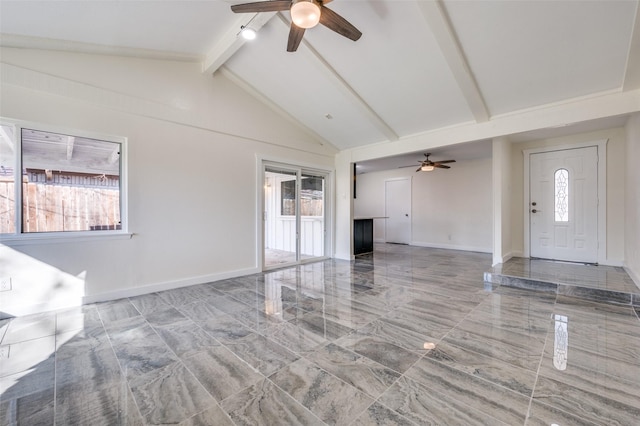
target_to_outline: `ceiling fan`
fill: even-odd
[[[430,153],[423,154],[427,157],[423,160],[417,160],[421,164],[415,172],[424,171],[432,171],[436,168],[448,169],[451,167],[443,164],[455,162],[455,160],[432,161],[429,159]],[[411,166],[404,166],[407,167],[413,167]]]
[[[314,27],[319,23],[336,32],[354,41],[358,40],[362,34],[359,30],[340,15],[324,6],[332,0],[268,0],[241,4],[231,6],[231,10],[236,13],[261,12],[268,12],[290,10],[292,21],[290,29],[287,47],[287,52],[295,52],[300,44],[306,29]]]

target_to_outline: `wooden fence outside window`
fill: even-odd
[[[78,176],[60,176],[56,179],[50,178],[48,182],[46,176],[42,180],[39,174],[29,174],[23,176],[23,233],[44,232],[81,231],[115,229],[120,229],[120,194],[117,177],[87,176],[83,185]],[[15,189],[13,178],[0,177],[0,233],[15,233]]]

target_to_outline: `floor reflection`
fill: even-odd
[[[554,351],[553,362],[556,369],[563,371],[567,369],[568,353],[568,330],[567,326],[568,320],[567,316],[555,315],[554,338]]]

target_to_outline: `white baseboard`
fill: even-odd
[[[259,268],[249,268],[247,269],[230,271],[217,274],[213,274],[194,277],[178,280],[164,282],[146,285],[138,287],[123,289],[110,292],[106,292],[83,297],[82,303],[85,304],[115,300],[128,297],[132,297],[155,292],[169,290],[188,286],[213,282],[236,277],[248,275],[260,272]]]
[[[466,251],[486,253],[492,253],[492,248],[472,246],[451,244],[429,243],[412,241],[411,245],[415,246],[424,247],[445,249]]]
[[[496,265],[505,263],[510,259],[514,257],[514,252],[510,252],[500,257],[496,260],[495,255],[494,257],[492,266],[496,266]]]
[[[608,266],[619,267],[623,267],[624,265],[625,264],[621,261],[617,260],[608,260],[608,259],[601,262],[599,260],[598,265]]]
[[[355,256],[350,254],[351,253],[335,253],[333,257],[335,259],[345,260],[350,261],[355,259]]]

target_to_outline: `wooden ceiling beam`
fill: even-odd
[[[417,0],[418,6],[422,13],[424,18],[432,32],[455,79],[477,123],[489,121],[490,115],[482,94],[472,72],[445,10],[441,0],[433,1],[423,1]]]
[[[543,129],[547,129],[574,123],[576,127],[571,133],[580,133],[580,123],[637,113],[640,105],[640,89],[630,91],[609,93],[587,98],[576,98],[569,102],[563,101],[521,111],[492,117],[491,121],[477,123],[471,122],[434,130],[428,131],[402,138],[400,144],[386,142],[358,147],[348,150],[351,162],[360,162],[373,159],[421,151],[445,146],[490,139]]]

